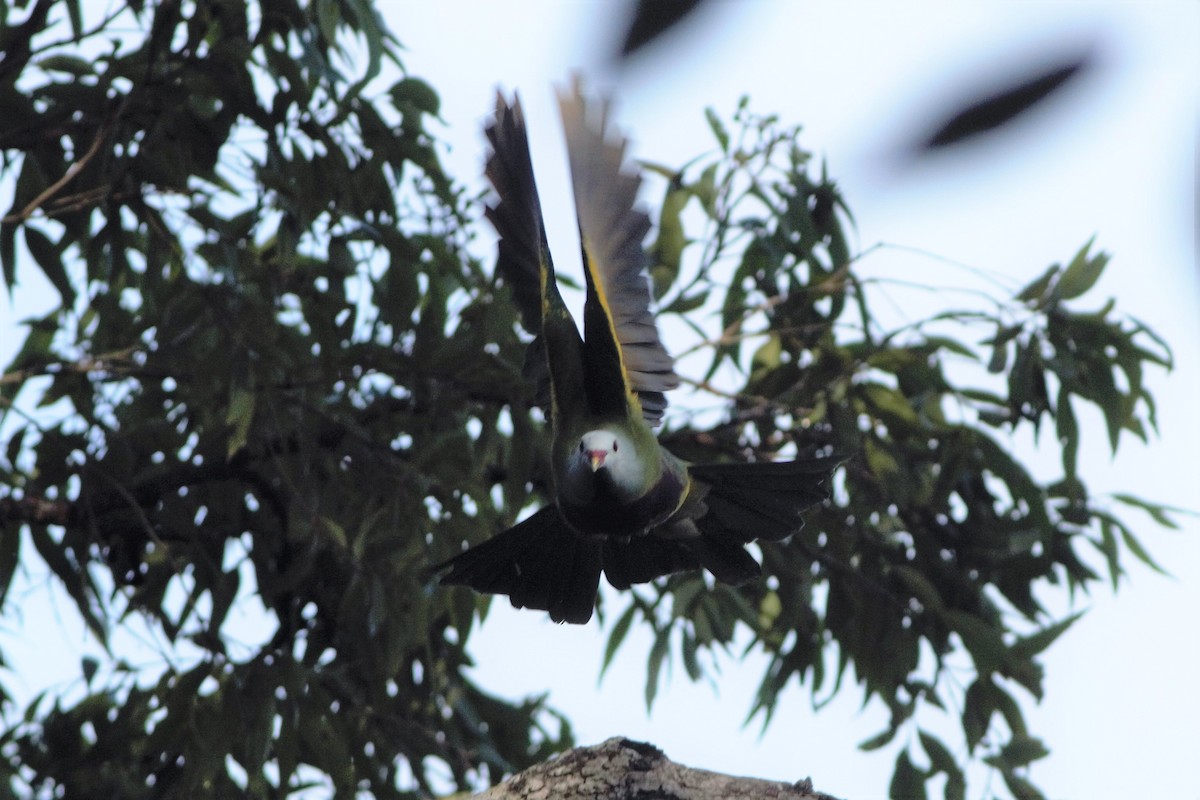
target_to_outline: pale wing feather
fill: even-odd
[[[594,278],[601,286],[610,321],[619,345],[629,387],[639,395],[644,418],[653,423],[659,422],[667,404],[663,393],[680,385],[673,368],[673,360],[662,344],[651,308],[651,289],[646,271],[647,259],[641,244],[650,228],[649,216],[634,207],[641,178],[633,170],[623,170],[626,140],[608,127],[608,103],[602,103],[590,113],[577,76],[571,87],[558,93],[569,157],[575,201],[583,245]]]

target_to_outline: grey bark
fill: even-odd
[[[667,800],[838,800],[831,796],[814,790],[808,778],[792,783],[731,776],[673,763],[657,747],[615,736],[596,746],[575,748],[515,775],[476,797],[484,800]]]

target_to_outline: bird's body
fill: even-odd
[[[493,150],[486,171],[500,200],[486,212],[500,236],[497,273],[511,287],[524,329],[535,335],[527,365],[531,380],[548,390],[553,437],[551,459],[556,502],[504,532],[440,565],[449,569],[441,581],[508,595],[515,606],[548,610],[555,621],[585,622],[591,617],[601,570],[618,589],[685,569],[707,568],[722,581],[737,583],[760,574],[758,565],[742,546],[757,538],[781,540],[801,528],[800,512],[825,496],[822,484],[834,462],[828,459],[779,463],[689,465],[662,447],[652,429],[666,409],[665,392],[678,386],[671,358],[661,343],[651,310],[642,241],[650,227],[648,216],[633,207],[640,178],[623,170],[625,140],[609,135],[606,106],[591,114],[577,84],[559,97],[568,147],[580,233],[586,286],[582,337],[559,292],[543,225],[520,104],[498,95],[496,120],[486,131]]]
[[[617,425],[590,429],[579,437],[575,451],[556,463],[562,467],[556,476],[558,506],[568,524],[581,534],[597,536],[640,536],[663,523],[678,510],[689,488],[689,480],[684,463],[659,446],[652,432],[639,450],[634,437],[627,436]],[[621,453],[635,453],[633,458],[623,457]]]

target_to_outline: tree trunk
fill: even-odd
[[[596,746],[575,748],[515,775],[502,783],[477,796],[485,800],[679,800],[837,800],[832,796],[815,791],[807,778],[792,784],[753,778],[735,777],[673,763],[655,746],[615,736]]]

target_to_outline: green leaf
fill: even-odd
[[[34,227],[27,225],[23,228],[26,245],[48,279],[59,292],[64,306],[71,306],[75,299],[75,291],[67,275],[61,256],[60,247],[54,243],[41,231]]]
[[[1132,532],[1125,527],[1121,527],[1121,531],[1122,539],[1126,547],[1133,553],[1136,558],[1155,571],[1163,575],[1170,575],[1167,571],[1157,563]]]
[[[600,672],[600,678],[603,678],[615,655],[628,633],[637,607],[636,604],[631,604],[616,622],[610,634],[606,645]]]
[[[706,107],[704,113],[710,129],[720,145],[722,152],[728,152],[729,148],[730,138],[728,132],[720,118],[712,107]]]
[[[710,218],[715,218],[717,214],[716,204],[718,195],[716,184],[716,177],[719,164],[715,162],[705,169],[698,180],[692,185],[692,194],[698,199]]]
[[[974,681],[965,693],[962,717],[962,724],[969,752],[973,752],[988,730],[992,716],[996,708],[994,686],[990,677],[980,677]]]
[[[921,344],[922,348],[930,348],[943,349],[964,357],[972,361],[978,361],[979,357],[975,351],[958,341],[948,336],[926,336],[924,340]]]
[[[897,757],[892,778],[889,787],[889,799],[894,800],[925,800],[927,796],[925,784],[927,776],[923,771],[916,768],[911,761],[906,751],[901,751]]]
[[[440,98],[436,91],[426,82],[417,78],[406,77],[392,86],[390,93],[395,107],[403,113],[411,108],[433,116],[437,116],[440,108]]]
[[[233,427],[226,444],[226,458],[231,459],[246,445],[250,426],[254,416],[257,397],[255,393],[247,389],[235,389],[230,400],[225,422]]]
[[[766,340],[755,352],[751,360],[751,366],[752,372],[770,372],[775,370],[781,363],[783,348],[782,339],[776,334],[770,334]]]
[[[951,753],[941,741],[932,735],[922,730],[918,730],[919,737],[922,747],[929,759],[934,774],[941,773],[946,775],[949,780],[956,780],[961,784],[964,780],[962,771]]]
[[[900,474],[900,467],[894,456],[880,443],[874,437],[863,440],[864,452],[868,466],[873,474],[886,481]]]
[[[77,40],[81,39],[85,33],[84,28],[83,15],[81,7],[81,0],[68,0],[66,4],[71,25],[72,33],[73,37]]]
[[[1115,531],[1122,526],[1113,519],[1100,516],[1100,526],[1101,540],[1093,543],[1104,556],[1109,570],[1111,585],[1114,591],[1118,590],[1120,576],[1125,573],[1120,565],[1117,537]]]
[[[1012,767],[1024,767],[1036,760],[1046,757],[1050,752],[1040,739],[1026,735],[1014,735],[1010,741],[1001,749],[1001,754],[1005,762]]]
[[[0,525],[0,608],[4,607],[4,602],[6,598],[20,561],[21,543],[22,536],[20,526],[13,524]]]
[[[1060,270],[1060,266],[1056,264],[1051,266],[1040,276],[1015,295],[1017,299],[1036,308],[1042,308],[1047,298],[1047,290],[1053,280]]]
[[[1027,736],[1027,727],[1019,705],[1010,693],[992,682],[989,687],[993,707],[1000,712],[1013,736]],[[1040,694],[1034,694],[1040,699]]]
[[[911,566],[900,564],[892,567],[891,572],[912,592],[914,597],[928,610],[937,610],[943,608],[943,601],[937,588],[923,572]]]
[[[651,250],[654,265],[651,270],[655,297],[662,297],[675,281],[680,269],[682,254],[687,242],[681,216],[691,193],[685,188],[669,187],[660,211],[658,236]]]
[[[31,426],[26,425],[19,428],[9,441],[6,448],[6,461],[9,466],[15,467],[23,446],[25,437]]]
[[[1168,512],[1180,514],[1195,514],[1184,509],[1143,500],[1128,494],[1118,493],[1112,495],[1113,499],[1124,504],[1140,509],[1150,515],[1158,524],[1173,530],[1178,530],[1180,525],[1168,516]]]
[[[703,671],[698,660],[697,655],[698,643],[696,637],[689,635],[684,629],[681,639],[681,650],[682,658],[687,674],[692,681],[698,681],[703,675]]]
[[[669,649],[669,636],[671,629],[667,627],[659,630],[649,656],[647,670],[647,678],[645,688],[645,699],[647,710],[650,710],[657,695],[660,671]]]
[[[686,314],[702,306],[707,300],[709,296],[705,293],[698,293],[688,296],[682,295],[678,296],[668,305],[661,310],[659,314],[665,314],[669,313],[678,314]]]
[[[81,663],[81,667],[86,686],[90,687],[92,681],[99,667],[99,661],[93,657],[89,656],[83,656]]]
[[[880,749],[890,743],[895,737],[899,729],[898,726],[889,726],[888,728],[876,735],[862,742],[857,747],[864,752],[869,752]]]
[[[62,583],[63,587],[74,601],[77,609],[87,626],[107,650],[107,629],[97,612],[97,607],[94,601],[94,591],[87,579],[87,572],[68,557],[66,547],[53,539],[44,525],[30,525],[29,529],[32,540],[38,553]]]
[[[95,68],[93,62],[82,58],[63,54],[65,55],[54,55],[43,58],[38,61],[38,66],[44,70],[62,72],[77,77],[94,74]]]
[[[1003,663],[1007,655],[1007,649],[999,630],[976,615],[955,609],[943,609],[940,614],[946,624],[960,636],[966,648],[970,652],[980,674],[984,674],[997,670]]]
[[[906,397],[899,391],[877,383],[868,383],[862,387],[865,395],[868,400],[881,416],[892,417],[909,424],[916,424],[918,420],[917,414]]]
[[[1045,800],[1044,795],[1028,780],[1018,775],[1011,770],[1001,770],[1002,775],[1006,785],[1016,800]]]
[[[17,227],[14,223],[0,222],[0,268],[11,299],[12,293],[15,288],[16,273],[15,238]]]
[[[1109,260],[1109,256],[1102,252],[1091,258],[1087,257],[1094,240],[1093,236],[1080,250],[1074,257],[1063,273],[1056,287],[1060,297],[1064,299],[1072,299],[1080,296],[1088,291],[1096,282],[1102,273]]]
[[[1070,627],[1077,620],[1082,616],[1083,612],[1078,612],[1063,620],[1046,627],[1034,634],[1019,639],[1010,649],[1013,656],[1023,658],[1030,658],[1041,653]]]
[[[1062,462],[1065,476],[1073,479],[1076,475],[1077,458],[1079,446],[1079,431],[1075,415],[1071,405],[1069,392],[1064,388],[1059,389],[1057,401],[1056,422],[1057,432],[1062,451]]]

